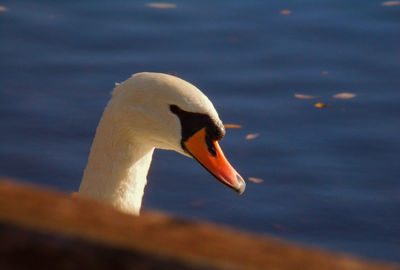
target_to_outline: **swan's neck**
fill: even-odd
[[[144,190],[147,180],[147,175],[151,161],[154,148],[138,138],[132,138],[132,134],[130,134],[129,140],[123,136],[123,131],[114,120],[112,114],[106,109],[100,122],[92,145],[88,161],[79,190],[79,195],[107,203],[125,212],[138,215],[140,210]]]

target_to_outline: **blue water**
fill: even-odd
[[[70,192],[78,188],[96,126],[114,83],[127,79],[131,74],[142,71],[174,73],[198,86],[210,97],[224,122],[244,125],[242,129],[229,130],[221,143],[227,157],[243,176],[263,178],[264,182],[259,184],[248,182],[246,191],[241,197],[213,179],[203,168],[191,160],[172,152],[156,151],[150,172],[143,207],[163,210],[184,217],[199,218],[276,236],[300,243],[377,259],[400,262],[400,6],[382,6],[380,1],[174,1],[176,9],[156,9],[148,7],[144,1],[0,1],[9,10],[0,13],[0,174]],[[356,97],[348,100],[332,99],[333,95],[341,92],[355,93]],[[292,97],[296,93],[320,96],[321,100],[302,100]],[[318,101],[328,103],[328,107],[319,109],[312,106]],[[259,133],[259,138],[244,140],[248,133]],[[281,10],[291,10],[289,15],[280,14]]]

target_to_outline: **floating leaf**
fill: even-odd
[[[167,9],[176,8],[176,4],[168,3],[149,3],[145,5],[152,8],[163,9]]]
[[[314,104],[314,107],[319,108],[324,108],[328,106],[327,104],[321,102],[317,102],[319,103]]]
[[[253,134],[249,134],[246,136],[246,140],[251,140],[257,138],[259,135],[259,133],[255,133]]]
[[[264,180],[260,178],[252,177],[248,177],[248,180],[254,183],[258,184],[264,182]]]
[[[357,94],[349,93],[343,92],[345,93],[340,93],[333,95],[333,98],[342,99],[350,99],[355,97],[356,95]]]
[[[280,14],[284,15],[288,15],[292,13],[291,12],[290,10],[284,10],[280,11]]]
[[[384,1],[386,2],[382,2],[381,5],[384,6],[391,6],[400,5],[400,1]]]
[[[194,201],[192,201],[191,204],[191,206],[195,207],[199,207],[204,205],[204,201],[198,200]]]
[[[272,224],[272,226],[281,231],[286,232],[290,231],[291,230],[287,227],[283,225],[279,224]]]
[[[2,6],[0,6],[0,12],[7,12],[8,10],[6,7]]]
[[[224,127],[230,129],[238,129],[243,127],[241,125],[233,124],[224,124]]]
[[[294,97],[298,99],[318,99],[319,97],[309,95],[303,94],[294,94]]]

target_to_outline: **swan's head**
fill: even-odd
[[[138,73],[116,87],[113,92],[113,97],[109,105],[120,128],[120,132],[125,134],[126,139],[138,140],[139,143],[146,143],[156,148],[173,150],[195,159],[214,176],[223,183],[241,194],[245,188],[245,183],[243,179],[230,164],[225,157],[218,143],[225,135],[225,129],[212,103],[200,90],[191,84],[174,76],[160,73]]]

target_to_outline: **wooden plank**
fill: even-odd
[[[0,269],[15,270],[20,270],[25,269],[30,270],[55,269],[59,270],[68,269],[94,269],[98,270],[107,269],[117,270],[134,269],[161,269],[174,270],[178,269],[189,270],[212,269],[204,265],[196,265],[171,259],[167,257],[162,257],[127,249],[113,247],[89,241],[76,237],[53,233],[45,233],[34,230],[23,228],[19,226],[2,224],[0,222],[0,237],[1,241],[0,250]]]
[[[374,262],[341,254],[335,254],[294,245],[272,238],[197,221],[190,221],[173,217],[157,212],[144,212],[140,218],[124,214],[106,205],[82,199],[72,199],[70,195],[66,195],[12,182],[0,182],[0,228],[3,232],[0,236],[3,242],[5,235],[14,235],[17,241],[19,236],[25,239],[32,239],[30,247],[41,244],[46,239],[55,245],[65,244],[63,253],[69,253],[65,250],[70,250],[73,258],[75,249],[84,247],[96,256],[87,260],[96,260],[102,267],[107,264],[102,260],[108,256],[115,258],[133,258],[132,260],[120,259],[127,262],[126,268],[112,268],[116,269],[154,269],[223,269],[326,269],[356,270],[400,269],[398,265]],[[54,253],[43,252],[41,254],[51,260],[57,257]],[[7,253],[3,246],[0,250],[1,256]],[[6,241],[14,243],[12,238]],[[57,241],[61,237],[64,241]]]

